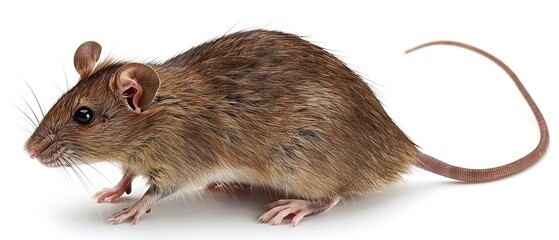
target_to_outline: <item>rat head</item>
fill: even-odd
[[[25,148],[31,158],[36,158],[45,165],[50,167],[65,166],[81,162],[86,162],[90,163],[101,160],[118,160],[126,155],[126,149],[139,133],[133,130],[141,127],[146,117],[149,117],[149,105],[153,100],[160,85],[160,80],[156,72],[149,66],[138,63],[117,63],[106,61],[97,64],[101,51],[101,46],[95,42],[84,42],[76,51],[74,58],[74,65],[80,76],[79,82],[59,99],[49,111],[25,144]]]

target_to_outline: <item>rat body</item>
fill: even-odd
[[[68,166],[76,161],[91,163],[110,160],[123,166],[123,178],[115,187],[101,191],[95,195],[99,202],[114,202],[130,191],[134,176],[145,176],[150,187],[142,198],[130,207],[114,215],[108,220],[116,224],[131,218],[134,223],[158,201],[182,189],[202,189],[214,183],[239,183],[274,189],[298,198],[280,200],[270,204],[259,220],[278,225],[288,214],[294,214],[293,225],[297,224],[304,216],[324,211],[335,205],[343,196],[366,194],[380,190],[396,182],[415,165],[449,177],[467,181],[486,181],[510,175],[523,169],[517,166],[505,168],[505,174],[497,175],[491,172],[454,167],[423,154],[390,118],[368,85],[341,61],[321,48],[293,35],[274,31],[254,30],[230,34],[202,44],[161,63],[135,63],[106,60],[98,63],[101,47],[96,42],[85,42],[77,50],[73,61],[81,80],[52,107],[25,145],[28,153],[50,167]],[[542,129],[542,141],[532,155],[519,160],[524,168],[539,159],[547,147],[547,128],[539,110],[534,111]]]

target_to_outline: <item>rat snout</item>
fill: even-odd
[[[27,150],[28,153],[31,159],[35,159],[35,158],[39,157],[40,153],[39,151],[35,150]]]
[[[28,143],[25,145],[25,149],[27,153],[30,157],[32,159],[39,158],[41,153],[37,146],[31,146],[33,145]]]
[[[31,137],[26,143],[24,147],[25,152],[28,154],[31,159],[36,159],[43,163],[52,161],[54,152],[56,152],[55,148],[56,146],[55,141],[50,137],[46,137],[38,139],[35,137]]]
[[[26,152],[30,157],[32,159],[41,159],[41,156],[44,151],[46,148],[42,146],[44,145],[42,141],[38,142],[34,139],[32,138],[28,140],[25,145],[24,148]]]

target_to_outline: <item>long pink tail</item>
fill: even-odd
[[[419,160],[417,166],[434,173],[450,178],[467,182],[482,182],[496,180],[515,174],[524,170],[535,164],[543,156],[547,149],[549,144],[549,134],[546,122],[539,108],[514,72],[506,65],[501,61],[492,55],[480,49],[463,43],[450,41],[434,41],[412,48],[404,53],[409,53],[422,48],[435,45],[450,45],[465,48],[480,54],[490,59],[502,68],[510,77],[516,85],[519,90],[528,104],[537,120],[540,131],[540,140],[538,145],[529,153],[523,157],[513,162],[497,167],[482,169],[473,169],[460,167],[449,164],[424,153],[420,153]]]

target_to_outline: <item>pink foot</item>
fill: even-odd
[[[113,224],[119,224],[128,219],[132,218],[132,224],[137,224],[141,216],[151,211],[151,207],[160,197],[160,195],[150,195],[146,194],[139,200],[130,207],[126,208],[119,212],[113,215],[108,221]]]
[[[122,195],[125,193],[130,194],[131,192],[131,183],[133,179],[132,175],[125,174],[121,180],[115,187],[111,188],[106,188],[96,193],[92,198],[96,200],[99,203],[107,202],[112,203],[117,202],[123,200]]]
[[[340,199],[338,196],[334,198],[322,198],[311,200],[289,199],[276,201],[265,206],[268,211],[261,215],[258,221],[275,225],[279,224],[288,216],[292,214],[296,215],[292,218],[292,226],[297,226],[300,220],[307,215],[311,215],[319,213],[327,210],[337,204]]]
[[[131,191],[126,191],[123,189],[116,187],[112,188],[106,188],[102,190],[97,192],[92,198],[96,200],[99,203],[113,203],[118,202],[124,199],[122,196],[125,192],[129,193]]]

